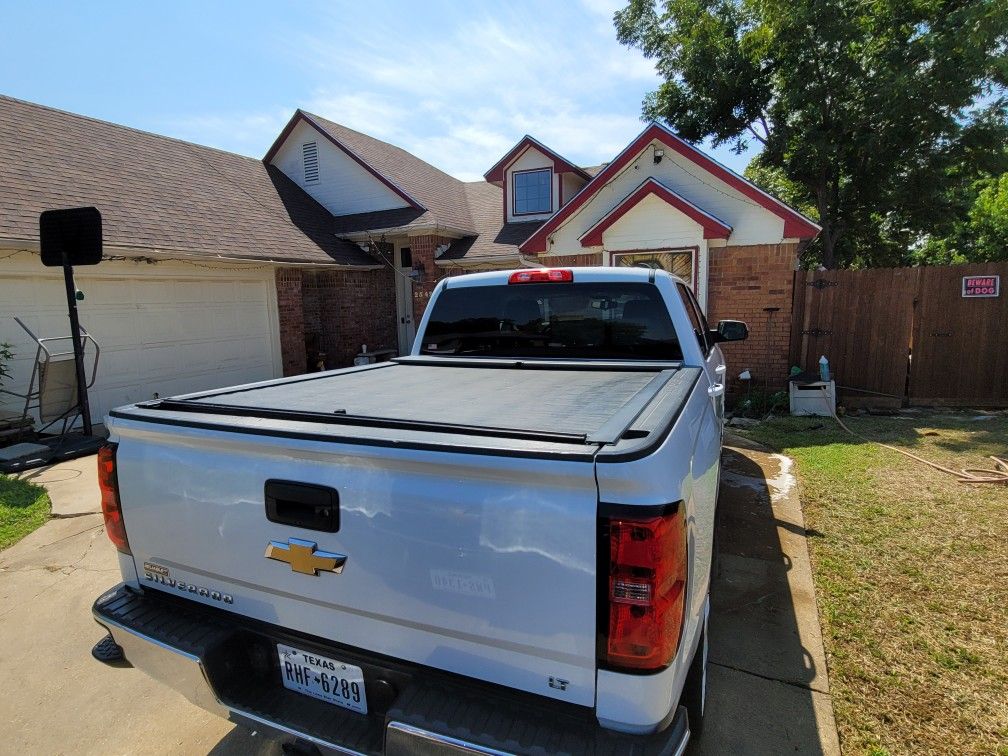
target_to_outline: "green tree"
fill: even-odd
[[[614,17],[619,40],[653,58],[663,83],[644,100],[644,117],[663,120],[689,140],[731,144],[739,152],[754,143],[762,148],[753,174],[793,188],[788,200],[813,210],[823,230],[816,243],[819,260],[826,266],[886,263],[963,212],[963,198],[947,190],[950,180],[967,187],[976,180],[975,169],[963,156],[975,152],[1003,154],[1008,125],[1008,100],[1002,95],[1008,78],[1008,0],[662,0],[633,0]]]
[[[986,186],[980,191],[969,213],[969,226],[973,251],[969,259],[977,261],[995,261],[1008,260],[1008,172],[995,179],[986,182]]]
[[[1008,260],[1008,172],[1000,176],[977,181],[971,188],[972,203],[944,236],[934,235],[925,239],[912,252],[911,261],[920,264],[946,264]]]

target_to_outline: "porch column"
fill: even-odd
[[[302,271],[296,268],[277,268],[275,275],[275,281],[278,309],[279,331],[282,362],[284,376],[297,375],[306,372],[306,364],[302,291]]]
[[[414,323],[418,327],[427,304],[434,289],[444,275],[441,270],[435,263],[435,250],[442,245],[448,244],[453,240],[435,235],[410,237],[409,241],[414,269],[422,266],[423,270],[422,280],[412,282]]]

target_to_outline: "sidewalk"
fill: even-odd
[[[28,482],[44,485],[49,494],[52,505],[52,514],[54,518],[74,517],[90,513],[102,513],[97,478],[97,459],[95,454],[18,473],[13,476]]]
[[[803,517],[790,459],[729,434],[725,440],[715,541],[717,555],[712,579],[708,700],[704,734],[690,745],[691,754],[770,754],[789,753],[838,755],[840,750],[831,701]]]

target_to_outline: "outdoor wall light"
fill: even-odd
[[[659,164],[664,156],[664,150],[662,149],[655,148],[654,153],[653,160],[655,164]]]
[[[416,262],[410,272],[410,276],[413,281],[417,283],[422,283],[424,279],[425,269],[423,262]]]

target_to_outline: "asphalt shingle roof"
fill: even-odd
[[[6,97],[0,95],[0,238],[33,241],[38,239],[38,216],[43,210],[61,207],[95,205],[102,213],[105,245],[159,250],[166,254],[349,265],[373,265],[377,262],[352,243],[337,238],[332,229],[332,215],[277,169],[258,160]]]
[[[340,235],[376,230],[436,226],[463,234],[443,255],[444,260],[519,257],[517,248],[542,222],[505,223],[502,218],[502,188],[484,181],[462,182],[398,147],[305,111],[298,111],[422,206],[335,217],[274,166],[259,160],[82,116],[0,95],[0,239],[34,241],[38,239],[38,216],[44,209],[93,205],[102,212],[105,245],[150,250],[152,255],[215,257],[295,263],[374,265],[379,262]]]
[[[488,258],[510,256],[518,260],[517,246],[528,238],[541,225],[543,221],[503,223],[503,206],[502,189],[492,184],[481,182],[468,182],[463,185],[465,194],[478,235],[457,240],[443,253],[441,259],[451,260]]]

